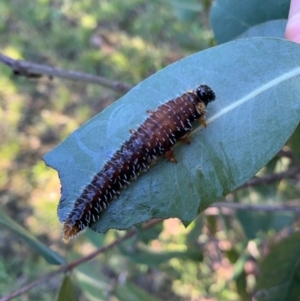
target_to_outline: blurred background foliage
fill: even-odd
[[[63,279],[63,274],[53,278],[15,299],[17,300],[54,300],[60,290],[60,300],[158,300],[248,300],[255,287],[258,271],[256,261],[265,255],[273,244],[292,233],[298,219],[294,213],[263,213],[240,211],[236,215],[231,211],[210,208],[186,229],[177,219],[170,219],[146,231],[137,232],[137,238],[128,240],[121,245],[99,256],[93,262],[80,265],[70,277]],[[19,0],[1,0],[0,5],[0,45],[2,53],[14,59],[22,59],[65,69],[85,72],[133,85],[175,61],[213,45],[213,39],[208,22],[209,1],[137,0],[100,0],[71,1],[67,0],[33,0],[25,3]],[[111,229],[105,236],[88,231],[70,244],[66,245],[61,240],[61,228],[56,213],[57,204],[60,197],[60,183],[55,171],[45,166],[40,158],[82,124],[122,95],[116,92],[96,85],[45,77],[30,79],[12,75],[11,70],[0,64],[0,191],[1,213],[10,217],[46,245],[71,261],[87,254],[99,247],[112,241],[121,234]],[[54,269],[16,234],[2,225],[0,235],[0,297],[14,291]],[[263,198],[265,203],[286,198],[292,199],[299,190],[299,183],[292,188],[286,181],[259,189],[247,188],[229,196],[227,200],[260,204]],[[277,157],[261,173],[266,173],[281,170],[288,164],[285,158]]]

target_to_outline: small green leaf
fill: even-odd
[[[61,265],[66,263],[64,258],[41,242],[36,239],[33,235],[18,224],[3,212],[0,211],[0,223],[4,224],[4,225],[12,230],[20,236],[29,245],[45,259],[48,263],[56,265]]]
[[[78,271],[83,269],[80,267],[76,269],[75,273],[78,284],[84,294],[88,300],[94,301],[107,300],[107,292],[110,291],[110,286],[108,282],[105,278],[105,277],[100,274],[102,273],[95,274],[91,266],[89,270],[90,271]],[[93,275],[89,274],[91,273],[95,275]]]
[[[191,250],[181,251],[159,252],[154,252],[149,250],[143,249],[134,249],[134,251],[128,252],[123,248],[120,247],[120,249],[124,255],[129,257],[132,261],[137,262],[135,263],[145,264],[149,266],[157,267],[161,264],[166,262],[173,258],[177,258],[183,260],[192,260],[198,262],[203,260],[202,250]]]
[[[299,164],[300,160],[300,145],[299,141],[300,133],[300,123],[299,123],[295,131],[291,137],[290,138],[288,142],[288,146],[292,149],[294,156],[295,154],[295,158]]]
[[[156,297],[152,296],[144,290],[133,283],[129,282],[126,282],[126,283],[118,285],[115,290],[115,296],[121,301],[141,301],[139,300],[148,301],[159,301],[161,300]]]
[[[162,0],[172,5],[173,7],[174,13],[178,19],[179,19],[185,22],[190,22],[195,19],[203,9],[203,7],[198,1],[192,0],[179,1],[177,0]]]
[[[87,299],[93,301],[107,300],[108,293],[115,296],[121,301],[147,300],[152,301],[159,299],[154,298],[145,291],[138,287],[134,284],[127,281],[119,281],[122,283],[118,283],[116,276],[115,281],[105,277],[102,272],[98,272],[91,268],[91,264],[89,262],[88,264],[84,264],[76,268],[76,276],[79,285]]]
[[[291,300],[295,301],[300,300],[300,288],[299,284],[300,274],[300,243],[299,245],[300,237],[300,233],[298,232],[293,234],[289,237],[283,240],[273,247],[268,255],[264,258],[260,264],[260,274],[257,281],[257,292],[255,295],[255,299],[259,301],[287,301]]]
[[[151,241],[158,238],[158,237],[163,230],[163,223],[160,223],[156,225],[147,229],[140,229],[142,230],[137,233],[137,239],[147,245]]]
[[[102,246],[105,239],[105,235],[99,235],[93,231],[89,229],[86,230],[85,235],[90,242],[96,247],[98,248]]]
[[[272,20],[252,27],[236,38],[242,38],[261,37],[267,37],[284,38],[286,25],[287,24],[287,20]]]
[[[215,39],[219,44],[232,40],[253,26],[272,20],[281,19],[287,19],[289,10],[290,0],[264,0],[262,5],[262,0],[254,0],[250,1],[246,0],[215,0],[212,6],[210,14],[210,22],[214,33]]]
[[[203,224],[203,216],[201,215],[199,215],[193,222],[189,227],[190,230],[185,237],[186,237],[186,245],[190,248],[199,248],[198,239],[201,234],[202,234]]]
[[[56,301],[71,301],[76,300],[74,287],[72,281],[72,280],[69,276],[65,276],[63,281],[62,285],[61,285],[59,293],[57,297]]]
[[[198,1],[192,0],[187,0],[183,2],[184,1],[176,0],[163,0],[163,1],[168,3],[172,5],[175,9],[176,8],[184,9],[196,12],[200,12],[203,8],[203,7]]]
[[[122,191],[120,197],[103,212],[99,221],[91,226],[95,231],[104,232],[111,228],[118,229],[125,229],[153,218],[163,218],[178,217],[186,224],[190,223],[198,213],[243,183],[255,174],[274,157],[291,135],[299,122],[300,116],[300,76],[299,45],[285,40],[270,38],[254,38],[239,40],[206,50],[172,64],[139,84],[123,97],[75,131],[70,137],[44,157],[47,164],[58,170],[62,186],[62,195],[58,210],[60,221],[65,220],[82,190],[91,180],[92,175],[100,171],[103,165],[130,135],[129,130],[135,128],[145,120],[147,110],[153,110],[162,103],[204,82],[216,92],[216,100],[207,109],[208,125],[206,129],[195,128],[191,136],[191,145],[184,145],[179,143],[175,150],[178,163],[174,164],[160,160],[146,173],[141,174],[138,180]]]
[[[251,256],[247,253],[246,252],[242,253],[236,262],[235,262],[233,270],[232,275],[229,280],[228,282],[238,279],[238,278],[244,271],[244,267],[246,262],[250,257]]]
[[[252,239],[256,238],[258,232],[263,231],[267,232],[269,229],[273,229],[277,232],[281,230],[285,227],[291,225],[294,221],[294,214],[289,212],[289,213],[265,212],[251,212],[243,210],[239,210],[237,213],[237,216],[242,225],[246,235],[248,239]]]

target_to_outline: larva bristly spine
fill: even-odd
[[[136,130],[130,130],[131,135],[111,157],[105,164],[102,170],[94,176],[91,182],[84,189],[82,193],[75,202],[74,207],[65,221],[63,229],[64,240],[68,241],[72,237],[76,235],[95,221],[99,219],[101,212],[106,209],[110,202],[120,194],[120,190],[129,185],[131,180],[137,178],[140,173],[147,170],[159,157],[164,156],[166,160],[176,163],[173,153],[173,147],[176,142],[182,138],[184,142],[188,143],[187,135],[191,130],[193,122],[197,119],[205,126],[205,109],[208,103],[215,99],[215,95],[212,89],[205,85],[200,85],[196,90],[187,92],[161,105],[154,111],[148,111],[149,116],[145,120]]]

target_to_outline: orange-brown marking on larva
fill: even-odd
[[[146,171],[159,157],[163,156],[166,160],[176,163],[173,151],[174,144],[179,140],[189,144],[188,136],[192,128],[192,123],[198,119],[202,125],[206,126],[205,119],[205,111],[207,104],[215,99],[215,95],[211,88],[205,85],[200,85],[196,90],[187,92],[180,96],[161,105],[154,111],[147,111],[149,117],[135,130],[130,130],[131,135],[129,139],[122,144],[120,148],[104,166],[102,170],[96,174],[90,183],[84,189],[81,194],[75,202],[74,207],[67,218],[64,222],[63,230],[64,240],[67,241],[98,220],[102,211],[105,210],[111,201],[119,196],[121,190],[125,187],[142,172]]]

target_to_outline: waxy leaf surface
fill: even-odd
[[[161,159],[146,173],[141,174],[138,179],[121,192],[120,197],[112,202],[92,228],[99,232],[104,232],[111,228],[118,229],[125,229],[153,218],[162,218],[177,217],[187,224],[195,218],[198,213],[243,183],[257,173],[281,148],[294,131],[300,119],[300,62],[299,58],[300,46],[288,41],[272,38],[252,38],[239,40],[206,50],[181,60],[156,73],[135,87],[128,93],[74,132],[62,143],[43,157],[47,164],[58,170],[62,185],[62,193],[58,213],[61,221],[66,219],[82,189],[91,181],[93,175],[101,170],[104,164],[130,135],[129,130],[137,128],[147,117],[146,110],[155,110],[160,104],[204,83],[208,85],[215,91],[216,100],[207,107],[207,128],[202,128],[196,123],[188,145],[181,143],[175,148],[175,156],[179,163],[174,164]]]

